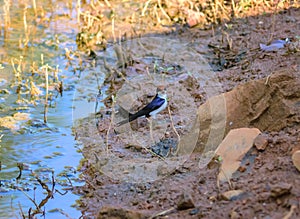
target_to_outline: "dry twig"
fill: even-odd
[[[178,139],[178,143],[180,140],[180,136],[177,131],[174,125],[174,124],[171,113],[170,107],[168,104],[168,108],[167,106],[168,110],[168,112],[171,122],[171,124],[172,128],[176,135]]]

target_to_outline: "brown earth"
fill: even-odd
[[[79,140],[84,143],[83,153],[87,159],[84,163],[82,168],[86,185],[76,189],[78,193],[82,194],[81,209],[85,218],[93,217],[100,218],[223,218],[300,218],[300,173],[292,163],[292,153],[300,149],[300,49],[299,45],[300,27],[300,9],[290,9],[277,13],[275,18],[269,14],[233,21],[212,31],[206,31],[195,28],[189,29],[181,29],[170,35],[196,44],[200,42],[211,47],[205,55],[215,68],[217,77],[223,86],[224,93],[219,96],[220,101],[214,101],[218,96],[209,99],[202,96],[201,88],[193,87],[190,91],[194,97],[199,97],[197,104],[201,105],[198,111],[199,116],[196,121],[200,122],[200,133],[196,149],[185,162],[171,170],[167,169],[167,174],[155,181],[138,183],[126,182],[109,177],[102,171],[102,167],[111,161],[98,154],[104,149],[99,146],[106,136],[107,128],[110,124],[110,116],[104,116],[97,130],[92,119],[85,119],[80,126],[76,127],[76,134]],[[256,146],[251,149],[243,159],[239,169],[230,180],[230,184],[226,183],[218,184],[217,177],[219,170],[219,165],[209,165],[199,169],[199,161],[210,133],[223,128],[224,132],[220,139],[215,139],[213,146],[217,146],[229,130],[241,127],[257,127],[263,134],[262,143],[256,142]],[[115,159],[128,159],[127,155],[137,160],[141,157],[150,162],[160,159],[141,147],[135,146],[126,147],[117,141],[117,134],[112,132],[109,136],[115,136],[113,147],[116,155]],[[292,44],[275,52],[264,52],[259,49],[259,43],[267,43],[271,37],[278,39],[291,38]],[[219,114],[213,110],[217,108],[226,110]],[[212,116],[216,125],[212,126]],[[176,137],[172,132],[170,137]],[[202,49],[199,45],[199,54]],[[113,149],[111,144],[108,149]]]

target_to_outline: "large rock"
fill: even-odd
[[[196,150],[204,152],[213,151],[220,143],[229,130],[244,127],[255,127],[263,131],[278,131],[290,124],[300,124],[300,72],[292,68],[285,71],[275,72],[267,78],[248,82],[238,86],[231,91],[211,98],[204,104],[200,106],[198,111],[200,124],[200,132]]]
[[[292,156],[292,160],[294,165],[298,170],[299,172],[300,170],[300,150],[298,150],[294,152]]]

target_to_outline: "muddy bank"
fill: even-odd
[[[275,72],[272,77],[254,81],[241,85],[229,92],[224,94],[223,97],[226,103],[227,115],[225,135],[229,129],[241,127],[259,127],[264,133],[264,137],[267,141],[267,147],[260,151],[253,147],[243,160],[241,167],[234,175],[231,186],[224,182],[218,189],[216,176],[219,171],[217,167],[199,169],[199,162],[202,155],[197,152],[201,144],[197,144],[196,150],[185,163],[175,168],[167,177],[148,183],[133,183],[114,180],[101,172],[99,166],[95,168],[87,167],[88,179],[88,187],[92,185],[93,195],[89,197],[85,203],[88,209],[104,206],[99,212],[98,218],[146,218],[160,213],[180,218],[184,217],[193,218],[203,217],[207,218],[218,217],[249,218],[259,215],[283,216],[290,211],[295,215],[299,214],[297,207],[300,191],[297,185],[300,181],[300,175],[291,162],[291,155],[294,150],[299,149],[300,132],[299,117],[299,72],[293,72],[290,68],[289,72]],[[231,199],[224,198],[224,192],[240,189],[242,195],[238,195]],[[203,115],[208,103],[199,107],[200,122]],[[205,130],[200,132],[200,140],[205,134]],[[139,153],[143,154],[148,153],[140,148]],[[228,211],[219,211],[220,208],[226,208]],[[93,125],[85,123],[83,128]],[[88,189],[84,190],[90,195],[90,189]],[[180,196],[184,196],[186,200],[182,201]],[[96,147],[98,139],[94,139]],[[90,148],[86,153],[92,153]],[[205,143],[202,139],[198,142]],[[91,166],[93,161],[89,160]],[[108,162],[103,160],[98,162]]]
[[[110,123],[110,111],[102,117],[100,129],[95,129],[95,118],[87,118],[75,129],[78,140],[85,142],[83,150],[86,159],[82,167],[86,182],[85,186],[78,188],[77,192],[83,195],[81,202],[81,208],[84,215],[102,218],[147,218],[151,217],[192,218],[298,218],[300,214],[299,207],[300,187],[300,174],[293,164],[291,158],[294,151],[300,149],[299,100],[299,51],[295,49],[292,53],[287,47],[276,52],[264,53],[258,49],[259,42],[264,41],[270,36],[269,29],[272,17],[268,16],[249,17],[245,20],[234,21],[233,29],[225,29],[235,48],[241,48],[246,50],[246,54],[239,59],[235,59],[240,52],[227,46],[222,47],[221,40],[224,35],[221,28],[214,33],[210,31],[190,30],[183,33],[174,33],[183,40],[197,42],[202,41],[210,43],[219,42],[219,48],[214,47],[207,54],[208,58],[212,63],[217,60],[214,66],[220,66],[216,74],[224,89],[223,95],[214,97],[217,101],[209,104],[207,96],[202,98],[203,94],[200,88],[191,89],[192,97],[199,97],[196,104],[200,105],[198,121],[200,125],[200,136],[194,152],[184,161],[168,170],[169,164],[165,165],[164,161],[138,145],[121,145],[119,141],[111,142],[115,160],[125,160],[129,157],[137,160],[141,158],[148,161],[148,165],[160,161],[164,164],[158,168],[162,177],[152,182],[133,182],[121,180],[108,176],[102,167],[109,163],[109,155],[106,160],[103,153],[106,149],[105,138],[105,129]],[[218,146],[213,142],[220,142],[229,130],[237,127],[258,127],[263,133],[264,142],[258,147],[252,147],[243,159],[241,166],[229,182],[218,185],[217,178],[219,171],[219,165],[212,165],[199,168],[203,150],[208,151],[207,142],[212,132],[219,134],[211,136],[210,146]],[[279,15],[272,35],[279,38],[294,37],[300,34],[299,23],[299,9],[292,9]],[[136,130],[143,130],[147,125],[147,121],[140,120]],[[127,174],[126,163],[120,163],[120,173]],[[224,65],[224,56],[228,60],[233,60],[230,65]],[[247,35],[239,35],[239,30],[249,30]],[[162,112],[160,118],[168,118],[168,112]],[[242,47],[239,42],[251,42]],[[237,195],[228,196],[228,192],[236,192]],[[164,160],[173,160],[172,156]],[[111,132],[110,137],[116,133]]]

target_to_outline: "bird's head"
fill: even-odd
[[[157,89],[157,95],[161,98],[166,99],[167,97],[166,87],[162,85],[160,86],[158,86]]]

